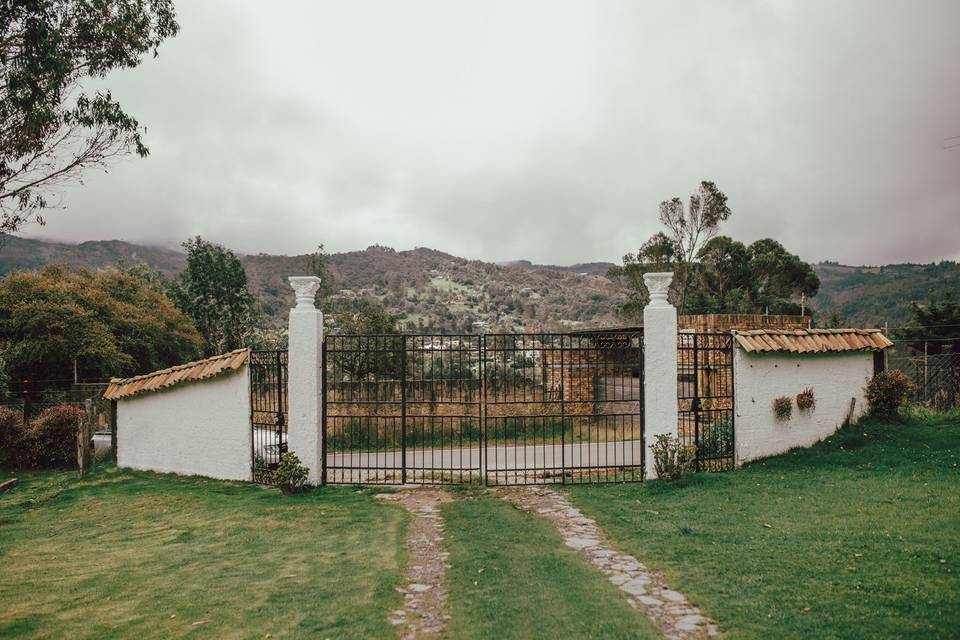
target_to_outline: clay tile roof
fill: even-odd
[[[250,350],[240,349],[225,354],[141,375],[123,379],[113,378],[103,395],[106,400],[116,400],[142,394],[170,388],[179,384],[207,379],[238,370],[247,362]]]
[[[879,329],[759,329],[733,332],[739,346],[748,352],[761,353],[773,352],[786,353],[813,353],[880,350],[894,345]]]

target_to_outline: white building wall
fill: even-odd
[[[245,365],[238,371],[208,380],[187,383],[165,390],[119,400],[117,404],[117,420],[118,466],[138,469],[234,480],[252,480],[251,452],[249,366]]]
[[[736,420],[735,425],[736,460],[738,464],[782,453],[794,447],[810,446],[833,433],[842,425],[850,410],[851,399],[855,401],[853,418],[859,417],[865,411],[864,386],[873,373],[873,352],[826,353],[805,355],[780,353],[770,354],[752,354],[735,347],[734,363]],[[786,421],[777,421],[772,410],[773,399],[787,395],[793,402],[792,417]],[[795,396],[806,388],[813,388],[816,405],[811,411],[800,411],[796,405]]]

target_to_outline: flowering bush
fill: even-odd
[[[693,472],[696,460],[697,447],[692,445],[683,445],[679,439],[667,434],[660,434],[655,437],[657,442],[651,446],[657,478],[669,481],[678,480]]]
[[[889,370],[875,374],[869,381],[865,389],[865,396],[872,415],[889,418],[897,414],[898,410],[902,405],[906,404],[916,391],[916,387],[906,374],[898,370]]]
[[[813,388],[808,388],[798,393],[795,399],[797,406],[800,411],[807,411],[813,409],[816,403]]]
[[[773,402],[773,413],[778,421],[786,421],[790,419],[792,415],[792,399],[786,396],[780,396],[782,397],[775,398]]]

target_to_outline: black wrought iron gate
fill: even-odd
[[[288,410],[287,389],[287,372],[288,352],[275,350],[273,351],[251,351],[249,363],[250,371],[251,425],[252,474],[255,482],[264,483],[272,483],[272,475],[280,460],[280,456],[287,451],[287,414]]]
[[[728,333],[679,333],[678,338],[678,434],[681,442],[697,446],[697,470],[708,471],[721,471],[733,469],[735,465],[734,413],[733,336]]]
[[[568,482],[573,483],[641,480],[643,476],[643,347],[640,329],[558,334],[410,335],[329,335],[324,342],[324,478],[331,483],[523,484]]]

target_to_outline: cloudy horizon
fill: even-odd
[[[960,134],[960,2],[796,2],[786,1],[670,3],[598,2],[453,3],[435,0],[398,3],[366,1],[350,3],[179,2],[180,34],[139,67],[111,74],[105,85],[147,129],[148,159],[128,158],[63,193],[63,209],[47,212],[47,227],[26,227],[23,236],[70,241],[117,239],[168,247],[198,234],[243,253],[307,254],[320,242],[337,253],[379,244],[397,248],[428,247],[472,259],[560,264],[619,260],[658,230],[657,205],[663,199],[689,196],[700,180],[712,180],[728,195],[733,216],[720,232],[746,242],[770,236],[806,260],[864,264],[960,259],[960,147],[946,148],[944,141]]]

